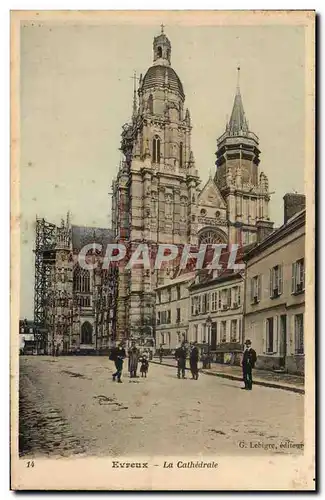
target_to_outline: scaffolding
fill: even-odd
[[[41,348],[44,348],[46,332],[46,324],[45,311],[50,288],[51,270],[55,262],[55,257],[56,237],[57,227],[55,224],[48,222],[43,218],[36,218],[36,230],[35,247],[34,251],[35,255],[35,271],[34,294],[34,321],[38,343]]]

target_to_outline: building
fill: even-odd
[[[106,229],[72,225],[68,214],[66,222],[62,220],[61,227],[41,219],[36,220],[35,271],[34,314],[35,329],[42,334],[41,342],[43,351],[49,354],[90,353],[107,350],[114,337],[115,327],[115,294],[114,290],[115,282],[115,269],[103,269],[102,264],[107,244],[113,242],[112,234]],[[87,253],[95,264],[94,269],[85,269],[79,265],[78,258],[79,253],[87,244],[90,249],[94,243],[102,244],[102,252],[91,250]]]
[[[162,345],[166,352],[173,350],[184,341],[188,342],[189,314],[190,301],[189,298],[189,286],[195,277],[195,272],[184,274],[172,280],[164,285],[157,287],[156,292],[156,347]]]
[[[268,215],[269,191],[267,177],[263,172],[259,173],[259,151],[258,136],[249,130],[244,110],[238,82],[232,113],[225,131],[217,141],[216,175],[200,189],[200,179],[191,145],[192,118],[185,106],[185,94],[183,84],[171,64],[172,46],[163,29],[153,42],[153,63],[144,76],[140,76],[138,89],[134,88],[132,115],[131,121],[123,126],[121,148],[124,156],[116,178],[113,182],[112,209],[113,230],[116,241],[126,243],[131,251],[133,246],[139,242],[146,242],[153,247],[160,243],[172,244],[227,243],[247,243],[256,241],[257,223],[266,227],[272,226]],[[154,290],[169,280],[176,268],[152,272],[142,269],[119,270],[117,299],[117,337],[121,338],[141,334],[142,325],[154,326],[156,298]]]
[[[37,334],[34,322],[30,320],[25,319],[23,320],[19,320],[19,349],[21,354],[37,354],[39,349],[37,338]]]
[[[251,250],[245,257],[246,264],[245,313],[244,325],[245,337],[251,340],[258,356],[256,368],[275,369],[282,369],[291,373],[304,374],[304,321],[305,299],[305,200],[301,195],[287,194],[284,198],[284,224]]]

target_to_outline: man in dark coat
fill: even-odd
[[[122,382],[121,378],[123,367],[123,362],[126,356],[126,352],[122,341],[118,346],[113,349],[111,354],[110,356],[110,360],[114,361],[116,370],[116,372],[112,374],[113,381],[117,380],[120,384]]]
[[[186,350],[185,345],[183,342],[182,345],[176,349],[175,356],[176,361],[177,359],[177,376],[179,379],[181,374],[182,374],[182,378],[185,379],[186,357]]]
[[[252,370],[254,367],[257,359],[256,350],[252,349],[250,340],[245,340],[245,349],[243,355],[242,363],[243,375],[243,379],[245,386],[243,389],[252,390]]]
[[[164,352],[162,344],[161,343],[159,350],[159,358],[161,364],[162,362],[163,354]]]
[[[190,353],[190,367],[192,375],[192,379],[197,380],[198,380],[198,368],[199,352],[197,346],[197,342],[193,342]]]

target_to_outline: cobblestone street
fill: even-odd
[[[303,429],[304,395],[265,387],[255,386],[252,391],[243,391],[239,382],[201,374],[198,381],[176,379],[176,369],[150,363],[148,378],[129,379],[128,374],[124,373],[123,384],[112,383],[113,364],[105,357],[64,357],[26,356],[20,358],[20,455],[26,457],[49,456],[94,455],[98,456],[153,455],[161,454],[170,455],[232,454],[301,453],[301,449],[291,446],[303,444]]]

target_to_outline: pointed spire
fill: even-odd
[[[133,79],[134,81],[133,98],[133,109],[132,118],[135,118],[137,114],[137,94],[136,83],[137,75],[136,77],[136,72],[134,71]]]
[[[227,129],[231,135],[235,135],[244,134],[248,132],[248,126],[243,106],[242,99],[240,91],[240,68],[238,65],[237,70],[237,82],[236,93],[233,107],[230,119]]]

